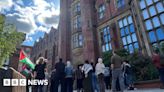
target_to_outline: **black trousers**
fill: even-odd
[[[50,92],[58,92],[59,85],[61,84],[61,92],[66,92],[65,89],[65,78],[63,77],[60,77],[56,78],[52,83],[52,87],[54,87],[50,89],[53,90]]]
[[[73,78],[66,78],[65,81],[65,86],[66,84],[65,89],[66,89],[65,92],[73,92]]]
[[[88,73],[88,75],[86,78],[85,77],[83,82],[84,92],[95,92],[93,91],[92,80],[92,71],[91,71]]]
[[[105,76],[104,80],[105,82],[106,89],[109,89],[110,85],[110,76]]]

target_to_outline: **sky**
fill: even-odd
[[[26,33],[26,38],[22,45],[33,46],[35,42],[38,42],[40,37],[44,37],[45,32],[46,33],[49,33],[51,27],[57,28],[58,26],[60,10],[59,1],[61,0],[0,0],[0,14],[4,14],[6,17],[6,23],[16,24],[17,31],[21,32]]]

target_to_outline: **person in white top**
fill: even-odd
[[[100,88],[100,92],[105,92],[105,87],[104,78],[105,68],[105,64],[104,66],[102,58],[98,58],[98,63],[96,65],[96,75],[97,75]]]

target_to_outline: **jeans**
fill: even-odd
[[[124,76],[125,80],[125,84],[126,88],[131,86],[133,83],[133,79],[131,74],[125,74]]]
[[[116,92],[116,87],[117,77],[119,81],[119,85],[121,90],[120,92],[123,92],[124,88],[124,82],[123,73],[121,68],[117,68],[119,69],[113,69],[112,72],[112,91],[115,92]]]
[[[158,68],[159,73],[160,77],[160,79],[163,85],[164,85],[164,68]]]
[[[103,74],[99,74],[98,76],[98,80],[100,87],[100,92],[105,92],[105,86],[104,79],[104,75]]]
[[[104,78],[106,89],[110,89],[110,76],[105,76],[105,80]]]
[[[71,77],[72,78],[68,78],[64,79],[66,80],[66,87],[65,85],[66,89],[66,92],[73,92],[73,78]]]
[[[95,92],[96,89],[96,92],[99,92],[99,83],[97,82],[97,78],[94,72],[92,74],[92,84],[94,92]]]

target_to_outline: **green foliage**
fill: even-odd
[[[23,33],[17,32],[16,29],[10,27],[13,27],[8,25],[13,25],[11,24],[4,24],[4,21],[1,20],[4,20],[4,16],[3,18],[0,14],[0,25],[2,25],[0,29],[0,65],[3,63],[4,59],[5,59],[11,55],[16,50],[16,46],[21,43],[21,42],[23,39]],[[5,26],[6,28],[4,31]]]
[[[111,61],[111,59],[110,59],[112,55],[112,51],[106,51],[108,52],[104,52],[103,55],[103,61],[106,66],[109,66]]]
[[[135,54],[131,54],[129,57],[130,64],[131,64],[133,69],[135,80],[136,81],[141,81],[150,80],[157,79],[158,77],[158,73],[155,67],[152,62],[152,59],[148,56],[144,56],[137,53],[133,53]]]

